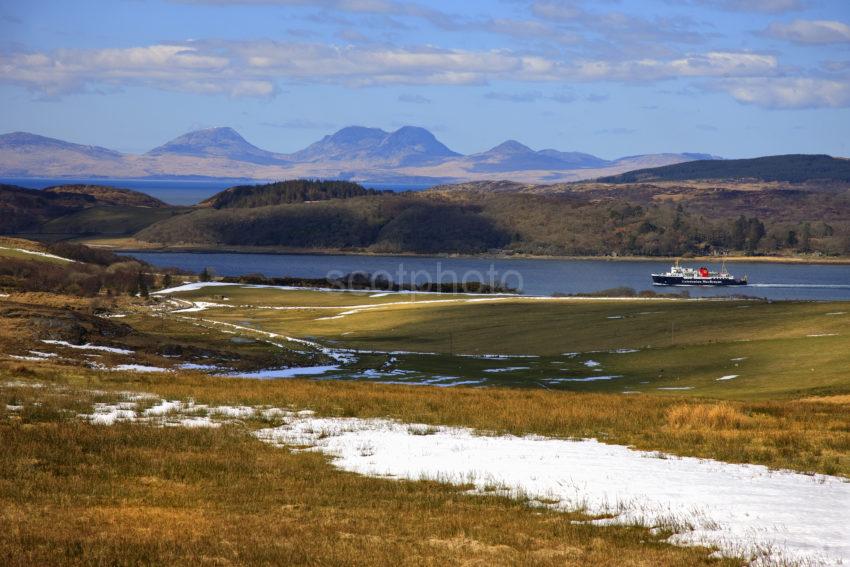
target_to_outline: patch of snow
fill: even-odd
[[[659,387],[656,389],[661,390],[667,390],[671,391],[684,390],[689,390],[693,389],[693,386],[684,386],[680,387]]]
[[[22,410],[24,406],[22,405],[11,405],[7,404],[6,406],[6,410],[9,411],[18,411]]]
[[[148,416],[159,416],[179,411],[184,405],[179,401],[175,401],[161,400],[159,403],[143,411],[143,415]]]
[[[12,355],[8,355],[11,359],[23,361],[42,362],[46,360],[46,359],[42,357],[32,356]]]
[[[730,361],[737,362],[743,361],[747,359],[747,357],[738,357],[730,359]]]
[[[627,348],[620,348],[609,351],[608,352],[612,354],[626,354],[639,352],[639,349]]]
[[[433,382],[428,384],[440,387],[450,387],[465,386],[478,385],[483,383],[483,380],[465,380],[467,381],[447,382]]]
[[[593,368],[600,366],[600,362],[593,360],[588,360],[583,363],[586,367]]]
[[[100,351],[127,355],[134,354],[134,351],[126,349],[96,345],[88,343],[81,345],[75,345],[66,341],[56,340],[42,340],[42,343],[62,346],[75,349]]]
[[[187,363],[183,363],[177,366],[182,370],[190,370],[211,371],[222,370],[219,366],[208,364]]]
[[[226,304],[202,301],[196,301],[192,303],[192,307],[189,307],[172,311],[172,313],[181,313],[200,312],[211,308],[224,307],[228,308],[233,306]]]
[[[837,336],[837,333],[823,333],[821,334],[811,334],[805,335],[808,337],[824,337]]]
[[[163,425],[170,426],[180,426],[190,428],[216,428],[221,426],[221,423],[214,421],[208,417],[202,416],[195,416],[197,417],[192,417],[180,419],[174,422],[167,422]]]
[[[148,373],[170,372],[170,369],[159,367],[136,364],[122,364],[111,368],[108,370],[117,371],[124,371]]]
[[[726,375],[716,379],[716,381],[722,381],[731,380],[736,378],[740,375],[736,375],[734,374],[732,375]]]
[[[278,446],[305,446],[329,456],[336,467],[363,475],[414,480],[426,479],[461,485],[473,484],[480,493],[494,485],[501,486],[505,495],[552,501],[559,510],[585,510],[591,514],[614,514],[613,518],[596,523],[658,525],[689,525],[670,539],[673,543],[714,545],[727,554],[758,554],[765,549],[778,564],[785,559],[834,564],[850,560],[850,526],[845,503],[850,502],[850,483],[838,477],[769,470],[765,466],[725,463],[711,460],[663,455],[634,450],[624,446],[602,444],[595,440],[564,440],[535,436],[479,436],[471,429],[399,423],[383,419],[333,418],[290,419],[285,425],[256,431],[257,438]],[[426,426],[429,435],[417,435]]]
[[[390,295],[390,293],[386,292],[382,292],[384,293],[378,293],[370,295],[368,296],[371,298],[377,298],[384,297]]]
[[[188,283],[173,287],[151,292],[152,295],[168,294],[199,290],[205,287],[224,286],[229,286],[240,285],[236,284],[223,282],[194,282],[192,283]]]
[[[31,350],[30,349],[29,353],[35,356],[37,356],[41,358],[53,358],[58,356],[56,353],[46,352]]]
[[[495,354],[459,354],[455,356],[466,358],[472,358],[490,360],[508,360],[514,358],[524,359],[533,358],[539,358],[539,355],[529,355],[521,354],[517,355]]]
[[[244,418],[253,416],[256,412],[255,408],[247,406],[216,406],[209,409],[209,413],[235,418]]]
[[[277,369],[268,369],[250,372],[224,374],[223,376],[231,378],[262,379],[270,379],[287,378],[325,374],[325,373],[340,369],[339,365],[323,365],[325,366],[300,367]]]
[[[838,311],[840,312],[830,312],[825,314],[828,316],[832,316],[843,315],[847,313],[843,311]]]
[[[514,367],[493,368],[487,369],[482,370],[488,373],[494,373],[511,372],[531,369],[527,366],[512,366]]]
[[[578,378],[562,378],[548,379],[547,382],[553,382],[557,383],[564,382],[585,382],[604,381],[616,379],[623,377],[620,375],[596,375],[598,376],[593,376]]]
[[[112,404],[102,403],[95,403],[93,409],[93,413],[88,415],[81,415],[93,424],[104,425],[112,425],[117,422],[122,421],[134,421],[136,417],[135,404],[128,405],[127,403]]]
[[[71,263],[76,263],[76,261],[71,259],[48,253],[42,252],[19,248],[14,248],[4,247],[0,246],[0,249],[11,250],[18,252],[42,257],[55,259]]]
[[[622,315],[616,315],[614,316],[608,316],[605,318],[610,319],[622,319],[625,317]]]

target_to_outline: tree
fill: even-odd
[[[731,247],[738,250],[744,249],[746,243],[748,230],[748,222],[745,216],[741,215],[734,223],[731,234]]]
[[[796,231],[792,230],[789,230],[786,237],[785,242],[787,246],[792,247],[798,245],[798,239]]]
[[[758,218],[754,217],[747,221],[746,243],[746,247],[749,252],[753,252],[757,247],[760,241],[766,233],[764,225]]]
[[[206,266],[199,274],[199,280],[202,282],[208,282],[212,280],[213,274],[212,270]]]
[[[171,274],[167,272],[164,276],[163,281],[163,288],[167,288],[171,287],[173,283],[173,279]]]
[[[800,239],[800,247],[801,251],[806,252],[811,252],[811,238],[812,232],[810,223],[806,222],[803,226]]]
[[[148,297],[149,293],[149,288],[146,275],[140,271],[138,273],[136,286],[138,291],[138,295],[142,297]]]

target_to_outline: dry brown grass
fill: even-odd
[[[72,421],[26,418],[22,421],[0,419],[0,563],[10,566],[51,565],[436,565],[737,565],[741,560],[712,560],[707,549],[669,546],[643,528],[593,526],[574,522],[582,516],[531,508],[520,502],[493,496],[484,497],[461,494],[456,488],[431,482],[406,482],[369,478],[334,470],[321,455],[275,449],[249,437],[238,426],[204,431],[130,425],[99,427]]]
[[[716,430],[741,429],[750,426],[755,420],[742,412],[740,408],[734,406],[728,402],[720,402],[712,404],[699,403],[701,404],[685,403],[672,406],[666,413],[668,427],[676,429],[705,430],[710,429]]]

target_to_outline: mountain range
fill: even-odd
[[[0,177],[155,178],[192,177],[213,177],[267,180],[312,177],[343,179],[369,183],[426,184],[472,181],[496,178],[528,183],[573,181],[620,174],[628,171],[698,160],[720,159],[706,154],[684,153],[647,154],[607,160],[586,153],[561,151],[553,149],[534,150],[516,140],[508,140],[484,152],[466,155],[451,150],[425,128],[404,126],[392,132],[360,126],[349,126],[329,135],[301,150],[288,154],[272,152],[251,144],[232,128],[222,127],[189,132],[143,154],[126,154],[100,147],[77,144],[24,132],[0,135]]]

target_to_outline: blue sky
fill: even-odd
[[[452,149],[465,153],[482,151],[512,137],[534,148],[584,151],[608,158],[640,153],[691,151],[734,157],[799,152],[850,156],[850,0],[662,0],[652,1],[508,0],[456,2],[391,0],[125,0],[68,2],[0,0],[0,132],[20,130],[132,152],[143,152],[191,129],[230,125],[257,146],[276,151],[292,152],[343,126],[355,124],[393,129],[406,124],[425,126]]]

